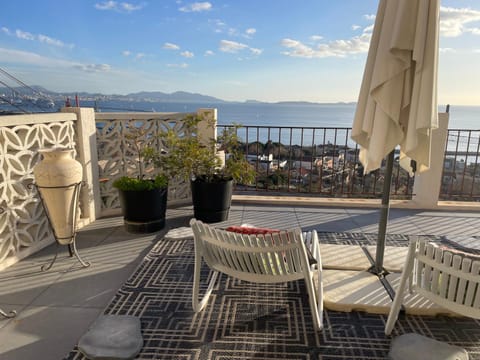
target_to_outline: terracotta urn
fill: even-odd
[[[70,244],[74,239],[76,219],[79,217],[78,202],[78,198],[79,184],[82,180],[82,165],[73,158],[74,150],[66,148],[39,149],[39,153],[43,156],[43,160],[36,164],[33,170],[35,181],[50,220],[57,241],[63,245]]]

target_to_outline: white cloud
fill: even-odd
[[[376,16],[375,14],[366,14],[363,16],[366,20],[371,21],[375,20]]]
[[[0,62],[20,64],[25,64],[47,68],[57,68],[70,69],[74,68],[80,70],[92,73],[108,72],[111,70],[111,66],[107,64],[84,64],[76,62],[58,59],[47,57],[31,52],[2,48],[0,48]]]
[[[252,55],[257,56],[262,54],[263,53],[263,49],[254,48],[242,43],[237,42],[228,40],[220,40],[219,50],[226,53],[238,53],[244,50],[249,50]],[[238,57],[238,60],[246,60],[250,59],[250,57]]]
[[[62,41],[49,37],[45,35],[39,34],[37,37],[40,42],[45,43],[49,45],[52,45],[60,47],[64,47],[65,45]]]
[[[76,69],[87,72],[92,73],[108,72],[111,70],[111,66],[108,64],[76,64],[72,66]]]
[[[130,56],[134,55],[134,60],[139,60],[147,56],[146,55],[145,53],[136,53],[135,55],[129,50],[124,50],[123,52],[122,50],[122,55],[126,57],[130,57]]]
[[[374,28],[374,24],[372,24],[368,26],[363,29],[363,33],[372,33]]]
[[[35,53],[25,51],[8,49],[4,48],[0,48],[0,62],[12,63],[12,62],[31,65],[49,67],[61,67],[65,68],[67,67],[71,68],[72,66],[76,65],[76,63],[68,61],[51,58],[39,55]]]
[[[176,68],[187,68],[188,66],[189,65],[185,63],[182,63],[178,64],[167,64],[167,67]]]
[[[315,57],[315,51],[310,47],[298,41],[293,39],[285,38],[286,39],[282,39],[281,44],[282,46],[293,50],[289,51],[283,52],[283,54],[294,57],[303,57],[310,58]]]
[[[213,5],[209,2],[194,2],[196,3],[191,3],[185,6],[179,8],[180,11],[185,12],[198,12],[207,11],[211,9]]]
[[[193,52],[188,51],[184,51],[179,54],[182,56],[188,58],[193,58],[194,56]]]
[[[319,35],[314,35],[310,36],[310,38],[311,40],[317,42],[315,41],[319,41],[323,39],[323,36]]]
[[[361,26],[359,25],[353,24],[351,28],[353,28],[351,29],[355,31],[361,28]]]
[[[368,51],[371,34],[366,32],[347,40],[335,40],[327,43],[319,44],[314,47],[309,46],[297,40],[286,38],[281,41],[282,46],[289,50],[283,52],[283,54],[291,57],[312,58],[339,57],[345,57],[352,54],[365,53]]]
[[[480,28],[471,28],[467,29],[467,31],[475,35],[480,35]]]
[[[26,40],[33,40],[35,39],[34,35],[28,32],[16,29],[15,33],[17,37],[18,38]]]
[[[128,3],[124,2],[120,4],[120,5],[122,9],[128,12],[130,12],[142,9],[145,6],[143,5],[135,5]]]
[[[130,13],[130,12],[142,9],[145,5],[143,3],[141,4],[136,5],[131,3],[126,2],[122,2],[120,3],[116,1],[110,0],[109,1],[105,1],[100,3],[95,3],[94,7],[99,10],[110,10],[120,12],[125,12]]]
[[[166,42],[165,44],[164,42],[163,49],[172,50],[179,50],[180,48],[181,47],[177,45],[172,43]]]
[[[102,3],[97,3],[94,5],[96,9],[101,10],[115,10],[117,7],[117,2],[115,1],[106,1]]]
[[[208,22],[211,25],[213,25],[213,31],[216,33],[223,33],[225,30],[227,26],[227,24],[223,21],[219,19],[209,19]]]
[[[230,27],[227,31],[228,35],[233,36],[238,36],[239,34],[237,30],[237,29],[231,27],[231,29]]]
[[[469,28],[466,26],[468,23],[480,21],[480,11],[466,8],[457,8],[445,7],[441,6],[440,9],[440,35],[447,37],[457,37],[467,32],[469,32],[476,35],[480,35],[477,28]]]
[[[245,34],[243,35],[247,38],[251,38],[256,32],[256,29],[254,28],[249,28],[245,30]]]
[[[451,48],[439,48],[439,52],[442,53],[455,53],[456,51],[455,49]]]
[[[18,29],[13,34],[7,27],[2,27],[1,30],[6,34],[11,36],[15,36],[20,39],[25,40],[33,41],[35,40],[48,45],[59,47],[67,47],[72,48],[75,46],[72,44],[66,44],[62,41],[57,39],[52,38],[46,35],[40,34],[33,34],[29,32]]]
[[[204,56],[213,56],[215,53],[211,50],[207,50],[206,52],[205,50]]]
[[[227,40],[221,40],[220,43],[220,50],[223,52],[232,53],[236,53],[241,50],[248,48],[248,45],[241,43],[233,41]]]
[[[223,21],[219,19],[214,19],[216,20],[212,20],[210,21],[209,19],[209,22],[213,22],[216,25],[222,27],[226,26],[227,24]]]

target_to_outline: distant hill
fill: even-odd
[[[39,86],[34,85],[29,88],[25,87],[14,87],[15,92],[27,97],[38,97],[40,92],[41,97],[46,97],[58,101],[65,101],[66,98],[74,99],[76,95],[82,100],[98,100],[135,101],[139,102],[143,101],[171,103],[193,103],[210,104],[233,103],[241,103],[233,101],[227,101],[211,96],[182,91],[178,91],[171,93],[166,93],[159,91],[142,91],[125,95],[82,92],[63,92],[65,93],[54,92]],[[325,103],[302,101],[282,101],[278,102],[273,102],[268,104],[297,105],[316,105],[355,104],[342,102],[334,103]],[[0,87],[0,95],[9,98],[17,97],[12,90],[6,87]],[[261,104],[266,102],[249,99],[242,103],[251,104]]]
[[[143,92],[132,93],[125,96],[135,100],[151,101],[160,102],[176,102],[199,103],[225,103],[226,101],[217,98],[196,93],[191,93],[182,91],[178,91],[170,94],[157,91],[152,92],[142,91]]]
[[[97,98],[114,100],[133,101],[171,102],[194,103],[226,103],[226,101],[210,96],[182,91],[178,91],[170,94],[158,91],[145,91],[124,95],[81,92],[68,92],[60,93],[51,91],[39,86],[31,86],[30,88],[24,87],[13,87],[13,91],[6,87],[0,87],[0,95],[11,97],[21,94],[23,96],[34,96],[40,93],[43,95],[59,100],[59,99],[63,100],[67,97],[74,98],[76,94],[81,99],[93,99]]]

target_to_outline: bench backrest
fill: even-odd
[[[214,228],[194,219],[190,223],[194,233],[196,255],[201,256],[210,268],[242,280],[261,283],[284,282],[305,278],[309,272],[307,253],[300,229],[287,230],[263,235],[247,235]]]
[[[443,249],[434,244],[422,240],[418,242],[415,254],[414,270],[412,276],[414,290],[441,306],[465,316],[480,319],[480,259],[477,259],[457,254],[453,251]]]

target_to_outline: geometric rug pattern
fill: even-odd
[[[314,331],[304,280],[285,284],[247,284],[221,274],[207,305],[202,312],[195,314],[192,309],[191,300],[194,260],[194,247],[192,239],[177,240],[159,240],[128,280],[120,289],[106,309],[104,314],[132,315],[141,318],[144,345],[137,359],[174,359],[191,360],[264,359],[303,359],[308,360],[369,359],[386,359],[392,337],[412,332],[465,348],[469,353],[470,359],[480,359],[480,321],[461,317],[400,315],[391,337],[384,335],[386,316],[353,311],[349,313],[324,310],[324,329],[319,332]],[[319,233],[320,243],[374,245],[377,237],[366,234],[329,233]],[[407,246],[408,235],[387,235],[387,246]],[[75,348],[65,359],[72,360],[87,359]],[[203,291],[211,273],[205,267],[202,275]],[[442,241],[430,236],[429,240]]]

